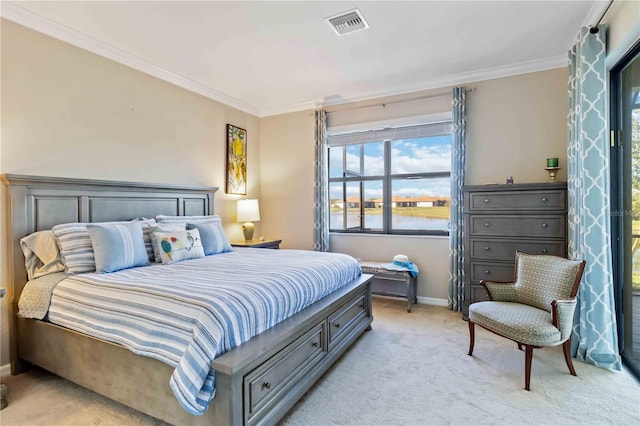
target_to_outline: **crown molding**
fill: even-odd
[[[398,87],[384,92],[376,92],[361,96],[349,98],[342,98],[336,102],[318,100],[302,103],[260,109],[260,117],[270,116],[351,103],[407,94],[420,91],[436,89],[494,79],[559,68],[568,67],[568,57],[563,55],[541,59],[504,66],[481,69],[430,80],[420,85]]]
[[[615,0],[605,0],[603,1],[594,1],[582,24],[582,27],[589,27],[594,26],[603,15],[609,6]]]
[[[9,2],[2,1],[0,12],[0,17],[88,51],[173,84],[185,89],[255,116],[259,116],[260,111],[258,107],[246,103],[240,100],[166,69],[158,65],[117,48],[65,26],[57,23]]]

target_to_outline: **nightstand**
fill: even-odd
[[[263,248],[270,249],[279,249],[280,244],[282,240],[272,240],[266,239],[264,240],[259,240],[243,241],[245,240],[231,242],[231,245],[235,247]]]

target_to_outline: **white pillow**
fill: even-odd
[[[54,233],[50,230],[34,232],[33,233],[21,239],[20,244],[25,257],[25,266],[29,281],[51,273],[64,271],[65,267],[60,253]]]

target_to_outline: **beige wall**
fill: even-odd
[[[608,27],[607,32],[607,64],[609,68],[613,67],[636,41],[640,39],[640,1],[627,1],[615,0],[609,11],[602,21]]]
[[[479,184],[506,183],[507,176],[513,176],[515,183],[545,182],[549,177],[545,169],[547,157],[558,157],[561,169],[558,176],[559,180],[566,181],[566,164],[568,97],[567,85],[568,77],[568,68],[553,70],[479,82],[470,85],[475,90],[467,95],[467,155],[466,184]]]
[[[264,118],[260,121],[260,141],[267,141],[260,146],[261,170],[260,192],[261,224],[266,233],[264,236],[282,240],[282,248],[313,249],[313,235],[312,230],[313,216],[314,148],[314,113],[310,111],[294,113]]]
[[[8,173],[166,183],[219,186],[215,209],[222,217],[230,239],[241,239],[240,224],[235,222],[235,199],[241,197],[225,195],[226,124],[231,123],[248,130],[248,197],[260,198],[260,183],[259,119],[255,117],[93,54],[2,19],[1,24],[1,110],[2,114],[0,171]],[[0,353],[0,366],[8,361],[5,299],[2,303],[2,349]],[[2,288],[8,287],[6,272],[6,248],[2,244]],[[6,211],[2,208],[2,230],[6,225]],[[260,233],[260,223],[256,223],[256,232]]]

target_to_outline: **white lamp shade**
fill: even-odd
[[[248,199],[244,200],[237,200],[237,222],[248,222],[259,221],[260,219],[259,207],[257,199]]]

